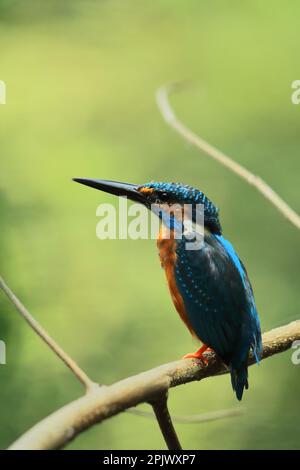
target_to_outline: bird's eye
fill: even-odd
[[[163,191],[160,195],[160,199],[163,201],[166,201],[168,198],[168,193],[164,192]]]

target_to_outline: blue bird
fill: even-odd
[[[138,185],[102,180],[76,178],[74,180],[80,183],[115,195],[126,197],[145,206],[156,213],[161,218],[161,226],[157,244],[162,266],[165,270],[170,292],[175,306],[181,318],[193,336],[202,342],[203,346],[196,352],[185,356],[187,358],[197,358],[207,362],[203,354],[210,347],[230,369],[232,386],[239,401],[242,399],[244,389],[248,389],[248,357],[251,349],[257,362],[259,362],[262,350],[262,344],[260,323],[252,289],[246,270],[230,242],[223,237],[217,207],[200,191],[190,186],[176,183],[153,182],[142,185]],[[202,243],[195,249],[187,249],[187,243],[197,239],[197,231],[196,224],[200,208],[204,214],[204,230]],[[193,229],[186,230],[186,219],[193,224]],[[188,207],[182,217],[183,210]]]

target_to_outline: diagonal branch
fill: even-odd
[[[99,389],[99,385],[91,380],[72,358],[66,354],[64,350],[59,346],[39,324],[7,285],[0,275],[0,287],[18,311],[31,327],[64,363],[67,366],[86,388],[86,392],[89,393],[95,389]],[[154,415],[151,414],[151,417],[157,418],[160,427],[166,442],[168,446],[180,448],[179,442],[171,420],[166,402],[164,408],[162,405],[163,401],[161,399],[153,401],[152,405],[154,410]],[[125,411],[132,414],[142,414],[139,410],[131,409],[126,409]],[[229,416],[233,413],[230,413],[225,416]],[[176,418],[180,420],[180,416]]]
[[[213,159],[230,170],[248,183],[256,188],[285,218],[297,228],[300,229],[300,216],[263,180],[238,163],[233,160],[223,152],[216,148],[194,133],[178,119],[169,102],[169,95],[173,92],[183,88],[184,83],[172,83],[158,89],[156,96],[159,109],[165,121],[180,135],[189,143],[193,145]]]
[[[0,288],[6,295],[10,300],[20,314],[26,321],[31,327],[50,348],[65,364],[73,373],[77,378],[85,387],[87,391],[97,386],[77,364],[55,341],[37,321],[33,317],[21,302],[11,290],[0,275]]]
[[[118,382],[110,386],[98,388],[58,410],[41,421],[11,445],[10,449],[57,449],[63,447],[77,435],[96,424],[129,408],[144,402],[150,402],[160,394],[167,393],[169,388],[190,382],[229,372],[221,361],[212,353],[208,353],[209,365],[205,366],[201,362],[193,360],[182,360],[166,364]],[[263,335],[263,360],[275,354],[285,351],[291,347],[294,341],[300,340],[300,320],[270,331]],[[249,365],[255,363],[252,355],[249,359]]]

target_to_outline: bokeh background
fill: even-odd
[[[300,210],[299,194],[300,148],[299,134],[300,106],[291,105],[291,82],[299,78],[299,2],[264,1],[178,0],[26,1],[1,0],[0,5],[0,78],[7,84],[7,104],[0,107],[0,209],[1,213],[0,250],[1,273],[34,315],[95,380],[106,384],[180,357],[196,347],[172,306],[153,240],[100,241],[95,234],[96,208],[100,202],[118,203],[113,197],[71,183],[72,176],[95,177],[143,183],[152,180],[179,180],[201,188],[220,208],[225,235],[232,241],[247,267],[253,284],[264,330],[299,318],[299,234],[253,189],[184,142],[165,125],[156,107],[153,93],[160,85],[173,80],[192,79],[198,86],[171,99],[177,113],[195,131],[270,183],[296,210]],[[173,414],[193,414],[243,406],[246,412],[239,417],[202,424],[176,424],[184,448],[215,449],[274,449],[299,448],[300,422],[300,366],[292,365],[290,351],[250,369],[250,389],[239,406],[231,389],[229,377],[214,378],[173,389],[170,394],[170,407]],[[4,297],[0,294],[0,338],[7,342],[7,365],[0,368],[0,446],[4,448],[37,421],[82,393],[80,385],[23,321]],[[69,445],[68,449],[163,449],[164,445],[155,421],[125,413],[89,430]]]

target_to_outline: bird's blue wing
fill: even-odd
[[[259,362],[262,350],[261,330],[260,325],[259,317],[256,306],[252,287],[245,267],[241,260],[239,258],[232,244],[221,235],[213,235],[221,244],[232,260],[241,277],[245,289],[247,301],[249,306],[249,311],[251,318],[252,322],[253,336],[253,342],[251,345],[257,364]]]

